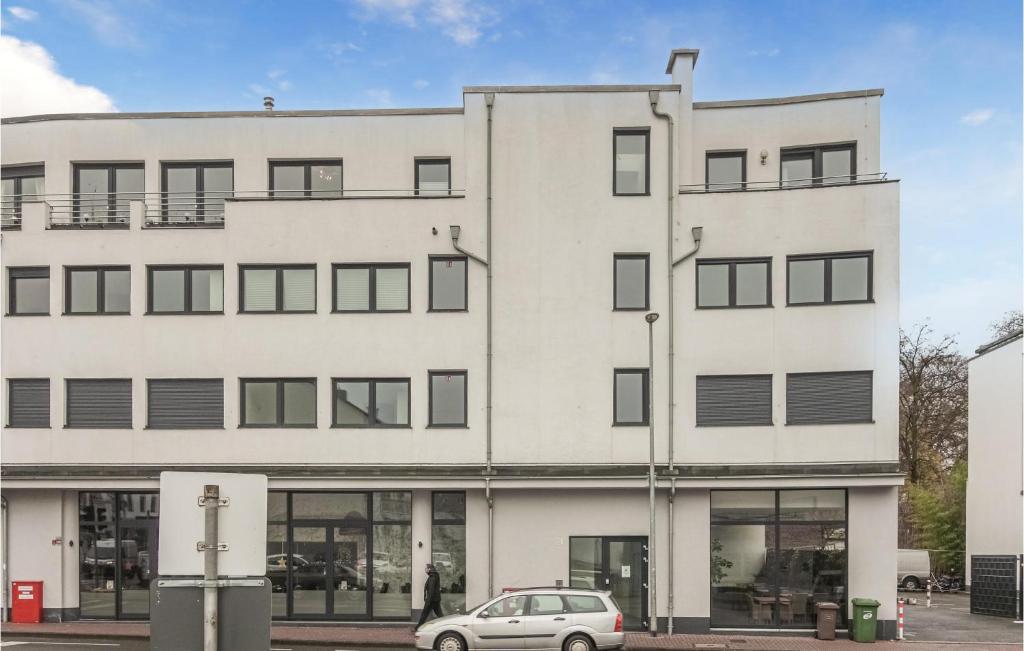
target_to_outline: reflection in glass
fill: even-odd
[[[794,521],[806,520],[817,521],[844,521],[846,516],[845,508],[846,492],[840,488],[835,490],[788,490],[780,492],[780,519]]]
[[[411,591],[412,570],[411,561],[411,524],[375,524],[373,528],[373,617],[409,618],[412,606]]]
[[[77,178],[76,213],[87,221],[101,221],[97,218],[106,218],[109,214],[109,173],[107,169],[94,169],[80,168],[76,170]]]
[[[743,491],[711,491],[711,516],[713,522],[732,521],[767,521],[774,518],[775,506],[775,491]]]
[[[278,414],[277,395],[277,383],[272,381],[264,382],[246,381],[244,385],[244,403],[245,411],[243,420],[246,425],[272,425],[277,423]]]
[[[233,195],[233,166],[219,166],[217,167],[203,167],[203,211],[206,218],[223,216],[224,211],[224,198]]]
[[[804,303],[820,303],[824,301],[824,278],[825,260],[790,260],[788,265],[789,303],[795,304]]]
[[[82,524],[80,528],[79,541],[80,571],[79,569],[81,615],[85,618],[111,618],[115,616],[115,546],[114,527],[110,525],[100,525]]]
[[[336,197],[342,195],[342,170],[341,165],[312,165],[310,169],[310,184],[311,196],[316,197]]]
[[[115,192],[116,209],[118,217],[123,220],[127,220],[129,209],[129,200],[141,201],[144,197],[144,169],[140,167],[115,169]]]
[[[297,493],[292,494],[293,519],[351,519],[366,520],[367,514],[366,495],[361,493]]]
[[[602,572],[602,539],[598,537],[571,537],[570,542],[570,565],[569,586],[575,588],[598,589]]]
[[[16,314],[45,314],[49,312],[49,277],[35,278],[24,277],[20,278],[12,278],[15,285],[16,303]]]
[[[847,301],[866,301],[869,297],[868,287],[869,275],[868,257],[852,257],[850,258],[836,258],[831,260],[831,298],[832,302]]]
[[[267,516],[269,522],[287,522],[287,493],[282,491],[268,491],[268,501]]]
[[[645,609],[643,584],[646,578],[644,569],[644,543],[638,540],[625,541],[611,540],[608,544],[608,586],[623,615],[623,627],[629,629],[637,629],[644,625],[643,613]]]
[[[373,492],[373,521],[411,521],[411,493],[406,491]]]
[[[432,525],[432,562],[439,573],[442,596],[441,606],[443,613],[448,614],[465,611],[466,605],[465,597],[466,579],[466,528],[464,524],[456,525]]]
[[[334,614],[350,616],[367,615],[367,538],[365,529],[337,527],[334,531],[333,569],[329,570],[333,573],[334,607]]]
[[[646,190],[646,145],[647,139],[645,134],[617,134],[615,137],[616,141],[615,172],[615,192],[619,194],[644,194]]]
[[[384,425],[409,425],[409,385],[407,381],[376,381],[375,386],[375,419],[377,423]]]
[[[191,295],[191,308],[193,312],[223,312],[223,269],[207,270],[196,269],[191,271],[192,276]]]
[[[167,166],[164,173],[165,211],[169,221],[194,221],[198,213],[198,208],[196,195],[198,178],[195,167],[176,167]]]
[[[155,569],[155,559],[151,554],[150,527],[121,527],[120,532],[120,548],[121,552],[120,565],[120,585],[121,615],[127,617],[143,617],[149,614],[149,585]]]
[[[434,492],[432,497],[433,499],[433,513],[432,517],[434,522],[465,522],[466,516],[466,496],[464,492]]]
[[[294,527],[292,531],[293,551],[290,586],[288,591],[292,593],[293,613],[298,614],[324,615],[326,611],[326,570],[328,558],[326,531],[325,527]]]
[[[316,425],[316,386],[314,382],[300,381],[286,381],[283,388],[284,398],[284,425]]]
[[[272,589],[271,598],[271,611],[272,617],[283,617],[287,615],[287,574],[289,555],[287,551],[287,527],[283,524],[267,526],[267,559],[266,574],[271,582]],[[268,493],[269,502],[273,504],[278,499],[274,496],[284,497],[284,493]],[[271,517],[269,509],[267,518]],[[275,518],[281,514],[275,514]]]
[[[341,426],[365,426],[369,424],[369,381],[335,381],[335,424]]]

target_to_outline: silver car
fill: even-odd
[[[469,610],[464,614],[451,615],[428,622],[415,633],[416,649],[443,651],[498,650],[525,650],[589,651],[621,649],[625,642],[621,612],[609,592],[583,589],[553,588],[536,588],[503,594]]]

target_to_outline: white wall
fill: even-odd
[[[967,498],[967,580],[970,580],[969,564],[971,555],[1008,555],[1024,553],[1022,537],[1022,493],[1024,478],[1024,433],[1022,395],[1022,370],[1023,339],[1019,339],[975,358],[969,362],[969,440]]]
[[[5,488],[4,495],[8,501],[9,534],[8,563],[8,581],[43,581],[43,609],[77,608],[79,601],[77,577],[79,564],[78,513],[78,494],[73,491],[31,490],[13,490]],[[59,538],[63,541],[55,545],[53,541]]]
[[[898,487],[849,488],[848,499],[848,600],[854,598],[873,598],[881,602],[878,613],[878,620],[896,620],[897,570],[896,566],[898,501]]]

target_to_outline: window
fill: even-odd
[[[342,159],[330,159],[311,161],[270,161],[270,197],[279,198],[311,197],[320,198],[339,197],[343,195]]]
[[[649,369],[616,369],[614,373],[614,405],[613,424],[617,426],[622,425],[647,425],[649,421]]]
[[[537,594],[529,596],[529,615],[552,615],[561,614],[567,612],[566,606],[560,595],[550,594]]]
[[[696,265],[697,283],[697,308],[756,307],[771,307],[771,258],[745,258],[734,259],[699,260]]]
[[[488,617],[493,618],[518,617],[523,615],[525,611],[526,600],[526,596],[511,596],[496,602],[490,606],[485,611]]]
[[[872,301],[873,252],[855,252],[849,253],[788,256],[787,293],[787,305],[859,303]]]
[[[8,291],[8,315],[49,315],[49,267],[10,267],[8,271],[9,280]]]
[[[297,378],[293,379],[240,379],[241,399],[241,418],[240,427],[316,427],[316,380],[312,378]]]
[[[736,151],[706,152],[706,189],[710,191],[733,190],[745,189],[746,179],[746,151]]]
[[[338,427],[409,427],[410,384],[408,379],[337,379],[333,379],[334,403],[333,426]]]
[[[431,560],[440,575],[442,606],[442,613],[463,612],[466,607],[465,597],[467,569],[466,554],[466,494],[462,492],[433,492],[432,497]],[[520,615],[525,602],[519,602]]]
[[[797,187],[815,185],[841,184],[854,182],[856,178],[856,144],[842,144],[816,147],[800,147],[781,150],[780,185],[784,187]]]
[[[585,613],[606,612],[607,608],[599,597],[586,595],[574,595],[566,594],[564,597],[570,611],[574,613]]]
[[[149,266],[147,269],[149,277],[148,312],[154,314],[184,314],[223,313],[223,266]]]
[[[49,379],[8,379],[8,426],[18,428],[50,428],[50,386]]]
[[[415,158],[415,194],[419,196],[442,196],[451,194],[451,158]]]
[[[697,427],[716,426],[757,426],[772,425],[772,375],[707,375],[696,377],[696,423]]]
[[[148,397],[148,414],[147,427],[154,429],[223,429],[224,400],[223,379],[148,379],[147,383]]]
[[[466,311],[468,307],[467,257],[462,256],[430,256],[430,311]]]
[[[75,223],[113,223],[128,224],[129,200],[144,200],[144,164],[78,164],[74,166],[73,197]]]
[[[649,171],[650,167],[649,150],[649,141],[650,133],[649,129],[614,129],[613,134],[613,195],[649,195]]]
[[[240,292],[242,313],[311,313],[316,311],[316,265],[240,265]]]
[[[41,164],[17,167],[5,166],[0,171],[0,213],[0,223],[4,227],[19,227],[21,223],[22,207],[22,202],[35,200],[44,194],[44,168]]]
[[[812,628],[816,625],[816,605],[820,602],[846,603],[847,545],[846,490],[832,490],[785,489],[781,490],[711,490],[710,564],[711,592],[711,627],[736,628],[759,627]],[[837,627],[846,624],[846,608],[839,608]]]
[[[463,370],[458,371],[429,371],[429,427],[467,427],[467,372]]]
[[[390,263],[386,264],[333,264],[334,276],[334,312],[406,312],[410,310],[409,299],[410,265],[406,263]]]
[[[163,188],[161,221],[166,223],[187,222],[222,221],[224,211],[224,199],[233,195],[233,162],[208,162],[206,163],[164,163],[162,169],[162,182]]]
[[[649,306],[649,254],[615,254],[614,259],[614,310],[647,310]]]
[[[873,400],[872,391],[873,373],[869,371],[850,372],[798,373],[787,374],[787,425],[816,424],[869,423],[873,420]]]
[[[130,314],[130,267],[65,267],[65,314]]]
[[[65,386],[66,392],[65,399],[66,405],[65,428],[106,429],[130,429],[132,425],[132,381],[128,379],[68,379]]]

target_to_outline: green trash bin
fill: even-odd
[[[851,600],[853,607],[853,620],[851,624],[851,637],[855,642],[872,643],[876,641],[877,619],[877,613],[880,602],[874,599],[862,598],[854,598]]]

